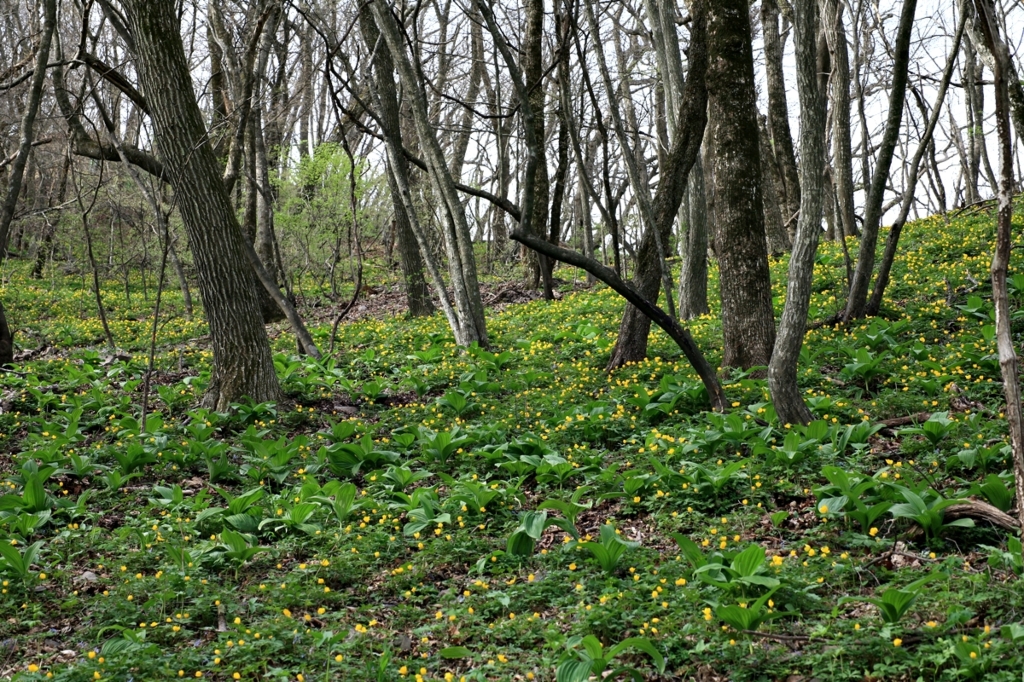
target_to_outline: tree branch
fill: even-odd
[[[632,284],[625,281],[612,270],[596,260],[585,255],[553,244],[544,239],[517,229],[511,233],[510,238],[552,259],[581,268],[606,284],[638,309],[654,323],[663,329],[678,345],[691,365],[698,374],[707,391],[713,409],[720,412],[726,409],[725,395],[714,371],[687,330],[655,304],[641,294]]]

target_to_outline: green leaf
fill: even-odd
[[[663,673],[665,669],[665,661],[663,655],[654,646],[649,639],[640,637],[632,637],[624,640],[613,647],[608,651],[607,660],[612,660],[623,650],[629,648],[637,649],[647,654],[652,658],[659,673]]]
[[[593,635],[588,635],[583,638],[581,642],[590,658],[596,660],[604,658],[603,646],[599,640]]]
[[[741,577],[749,577],[755,575],[764,564],[766,555],[764,548],[759,545],[753,544],[748,547],[742,552],[735,557],[731,565],[732,569]]]
[[[587,682],[590,676],[592,663],[589,661],[582,661],[578,659],[573,659],[563,662],[558,668],[556,674],[556,682]]]
[[[707,563],[705,556],[697,544],[687,536],[679,533],[671,533],[670,535],[677,544],[684,555],[694,568],[699,568]]]
[[[442,658],[449,659],[454,659],[467,658],[472,656],[472,652],[467,648],[463,646],[452,646],[441,650],[439,653]]]

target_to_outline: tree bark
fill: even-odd
[[[674,294],[666,261],[667,254],[664,246],[671,233],[671,223],[668,227],[668,233],[662,234],[649,189],[650,181],[637,139],[632,145],[627,135],[625,124],[629,123],[632,130],[638,129],[632,114],[630,87],[623,88],[625,94],[618,94],[613,87],[601,43],[599,28],[591,0],[584,0],[583,7],[592,37],[599,46],[594,52],[608,101],[609,112],[633,195],[638,205],[644,237],[653,237],[653,251],[650,259],[642,263],[638,254],[636,275],[640,277],[650,276],[642,269],[650,267],[663,284],[669,315],[674,316]],[[678,209],[685,187],[685,176],[682,183],[674,182],[677,195],[674,199],[674,210]],[[617,359],[619,346],[625,346],[620,332],[620,342],[611,356],[614,363]],[[619,56],[619,72],[625,71],[620,51]],[[617,102],[623,100],[626,122]],[[672,171],[662,168],[662,174],[667,175]],[[656,292],[650,296],[657,302],[658,296]],[[643,343],[646,355],[646,339]]]
[[[981,116],[979,110],[979,94],[981,87],[977,82],[979,78],[976,51],[969,40],[964,46],[964,61],[963,72],[964,100],[966,109],[967,121],[966,131],[967,135],[967,174],[965,180],[966,199],[968,204],[973,204],[980,201],[979,183],[981,160],[981,147],[984,142],[984,135],[982,130],[977,127]],[[962,4],[968,7],[968,2]]]
[[[761,175],[750,20],[747,3],[743,0],[722,0],[711,5],[708,26],[708,117],[715,150],[713,161],[716,199],[716,250],[720,266],[723,335],[724,339],[723,366],[747,368],[769,364],[775,339],[775,328],[762,201]]]
[[[10,366],[14,360],[14,338],[8,323],[2,301],[0,301],[0,369]]]
[[[412,118],[417,130],[419,140],[424,149],[430,176],[442,205],[442,212],[446,216],[444,236],[458,314],[458,329],[454,330],[458,345],[469,345],[474,342],[486,347],[488,340],[472,242],[464,207],[457,193],[455,184],[428,115],[426,97],[421,79],[409,59],[401,31],[388,6],[380,0],[374,0],[368,4],[405,89],[411,100]]]
[[[3,204],[0,208],[0,260],[6,257],[10,227],[20,193],[24,172],[32,146],[35,121],[39,109],[50,51],[50,47],[56,24],[56,0],[43,0],[42,4],[44,17],[41,36],[36,52],[36,59],[25,110],[21,121],[19,144],[17,154],[11,167],[7,193]]]
[[[545,102],[545,90],[543,82],[543,52],[542,47],[544,12],[544,0],[525,0],[525,28],[523,40],[522,70],[530,104],[535,114],[532,122],[534,135],[542,142],[545,138],[544,108]],[[550,180],[548,174],[545,145],[541,144],[536,151],[538,155],[533,180],[533,214],[529,222],[535,234],[543,234],[547,221],[550,196]],[[545,258],[529,251],[528,259],[530,286],[535,289],[544,277],[544,297],[550,300],[553,296],[550,279],[550,265],[541,261]]]
[[[896,39],[892,81],[886,125],[881,142],[865,204],[865,216],[857,263],[851,284],[845,315],[845,320],[852,320],[863,316],[866,307],[868,290],[875,263],[875,253],[880,223],[882,218],[884,193],[887,185],[892,161],[900,130],[907,86],[910,43],[917,0],[905,0],[901,13]]]
[[[216,410],[226,410],[244,395],[257,402],[280,400],[282,394],[275,373],[268,339],[262,322],[243,236],[229,200],[196,100],[173,5],[139,0],[121,0],[134,45],[133,51],[142,87],[152,110],[156,142],[176,194],[195,261],[214,353],[214,369],[205,403]]]
[[[996,322],[997,346],[1003,382],[1013,458],[1018,519],[1024,534],[1024,415],[1022,409],[1017,357],[1012,338],[1009,303],[1007,291],[1007,277],[1012,245],[1012,225],[1013,159],[1011,135],[1009,86],[1008,79],[1012,73],[1009,52],[997,30],[994,5],[988,0],[974,0],[978,15],[977,20],[988,51],[993,57],[993,72],[995,84],[997,129],[1000,167],[996,248],[993,256],[991,271]]]
[[[1018,140],[1024,140],[1024,86],[1013,63],[1012,56],[1008,56],[1006,63],[1002,65],[1007,82],[1008,93],[1009,111]],[[967,30],[970,40],[978,55],[988,68],[994,71],[996,59],[989,48],[982,26],[983,20],[978,9],[972,9],[969,14],[969,20]],[[958,4],[972,4],[970,0],[958,0]],[[994,27],[998,23],[994,16],[990,18]]]
[[[395,176],[396,170],[395,165],[401,165],[400,171],[408,178],[408,163],[404,155],[400,155],[392,162],[388,162],[387,177],[395,215],[397,246],[409,313],[412,317],[429,316],[435,312],[425,277],[423,260],[410,223],[410,219],[401,198],[401,191]],[[394,67],[390,53],[384,44],[378,45],[380,35],[369,8],[364,6],[360,11],[360,30],[367,48],[372,54],[372,85],[379,105],[379,113],[385,136],[394,136],[400,149],[403,145],[401,131],[401,119],[394,76]]]
[[[858,235],[855,214],[851,120],[850,71],[848,44],[842,16],[845,5],[839,0],[825,0],[822,20],[824,30],[831,56],[831,94],[833,162],[837,203],[839,208],[838,215],[843,235],[850,237]]]
[[[775,409],[781,423],[807,424],[812,418],[799,389],[797,373],[799,355],[805,334],[813,279],[814,261],[820,235],[824,184],[825,134],[825,94],[818,84],[817,61],[818,7],[815,1],[798,1],[793,4],[798,88],[801,107],[800,166],[801,202],[797,231],[789,266],[787,296],[768,370],[768,381]]]
[[[703,163],[698,153],[690,173],[687,191],[689,195],[689,208],[683,252],[683,261],[680,277],[680,287],[678,308],[680,319],[686,320],[710,313],[707,296],[708,265],[707,261],[708,241],[708,220],[704,181]]]
[[[783,65],[784,43],[779,30],[779,8],[777,0],[761,0],[761,19],[765,54],[766,86],[768,98],[768,126],[771,137],[771,147],[782,173],[784,201],[782,207],[784,225],[788,226],[794,223],[800,206],[800,186],[793,141],[790,129]]]
[[[676,117],[679,124],[663,169],[659,170],[660,181],[652,204],[652,219],[644,221],[646,225],[637,251],[636,272],[633,283],[641,295],[654,302],[658,300],[658,291],[663,285],[664,253],[661,248],[671,236],[672,226],[686,189],[688,176],[699,155],[708,115],[708,75],[710,54],[709,25],[709,3],[702,1],[691,4],[691,32],[689,52],[689,68]],[[628,362],[637,362],[646,358],[651,319],[634,305],[627,305],[620,323],[617,341],[608,364],[608,369],[614,369]],[[668,298],[676,294],[670,287],[665,293]],[[646,188],[637,188],[637,192],[647,192]]]
[[[784,195],[780,184],[775,183],[777,175],[774,171],[774,165],[771,159],[771,152],[769,134],[767,129],[766,120],[762,117],[758,127],[759,146],[761,151],[762,189],[762,200],[767,241],[767,249],[770,256],[778,257],[791,250],[792,246],[789,234],[786,229],[780,206]]]

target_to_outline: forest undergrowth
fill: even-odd
[[[204,324],[183,318],[179,294],[166,290],[147,414],[142,414],[154,282],[109,283],[102,295],[118,349],[105,348],[92,293],[80,275],[28,279],[28,267],[9,261],[0,288],[23,358],[0,386],[0,676],[21,680],[144,680],[169,678],[323,680],[581,680],[613,670],[637,679],[780,680],[1018,679],[1024,664],[1024,561],[1016,532],[1000,525],[1012,505],[1013,487],[988,275],[996,221],[983,209],[953,218],[932,217],[907,225],[883,316],[844,326],[819,326],[808,333],[800,361],[801,388],[817,419],[806,427],[779,423],[757,374],[726,372],[727,414],[708,413],[703,386],[666,335],[654,332],[649,361],[605,372],[624,302],[611,291],[599,288],[489,312],[490,349],[458,349],[442,316],[425,319],[365,319],[340,326],[335,357],[322,362],[295,355],[290,334],[277,335],[275,364],[289,399],[279,404],[239,404],[227,414],[197,408],[211,369]],[[842,308],[845,268],[840,247],[828,242],[819,251],[811,318],[823,321]],[[716,361],[721,356],[721,326],[713,314],[688,323],[701,347]],[[1024,332],[1024,271],[1010,269],[1016,345]],[[776,310],[781,311],[787,261],[772,263]],[[321,348],[329,346],[330,324],[310,329]]]

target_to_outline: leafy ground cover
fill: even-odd
[[[612,671],[642,679],[1017,679],[1024,664],[1024,564],[1013,532],[959,513],[968,497],[1007,512],[1013,491],[986,274],[995,221],[980,212],[951,221],[933,217],[908,226],[885,317],[846,327],[819,327],[808,334],[801,365],[803,387],[818,420],[806,427],[777,423],[762,379],[733,373],[726,388],[733,409],[725,415],[707,413],[703,388],[665,335],[655,333],[650,361],[605,373],[622,303],[611,291],[595,290],[506,308],[488,317],[493,349],[456,349],[443,320],[363,320],[340,328],[337,357],[322,363],[295,356],[282,335],[275,360],[291,403],[241,404],[225,415],[195,408],[210,373],[201,321],[185,321],[168,291],[171,314],[162,324],[148,415],[141,412],[152,298],[114,285],[103,294],[122,352],[104,349],[87,290],[76,277],[34,283],[18,268],[6,272],[1,293],[32,357],[3,379],[0,421],[3,493],[0,499],[0,674],[19,679],[115,679],[580,680]],[[823,320],[838,309],[844,268],[840,250],[826,243],[817,264],[812,317]],[[693,322],[694,335],[713,358],[719,353],[719,323],[710,316]],[[786,261],[773,263],[777,306],[781,307]],[[1014,303],[1024,301],[1024,274],[1012,278]],[[326,326],[313,329],[318,342],[328,346]],[[918,414],[898,427],[883,421]]]

